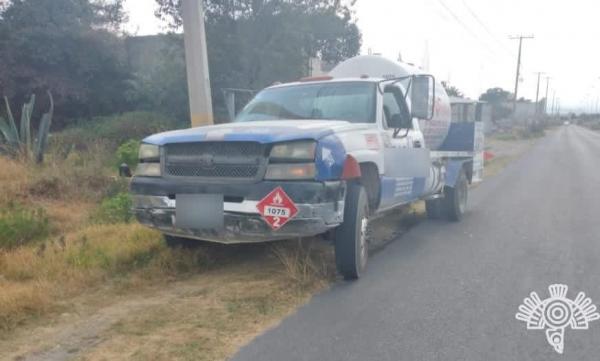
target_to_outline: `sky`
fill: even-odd
[[[512,92],[514,88],[518,47],[518,40],[511,40],[508,36],[533,35],[534,39],[523,39],[521,77],[518,94],[532,100],[536,98],[537,72],[541,72],[540,99],[546,94],[546,76],[551,76],[549,96],[551,102],[554,92],[562,110],[586,111],[595,110],[600,94],[600,25],[600,3],[596,0],[482,0],[358,0],[355,7],[357,22],[363,34],[362,54],[379,53],[388,58],[397,59],[401,55],[403,61],[423,66],[429,58],[429,71],[438,78],[458,87],[467,97],[476,98],[489,87],[501,87]],[[165,29],[154,15],[154,0],[126,0],[126,9],[130,15],[126,30],[141,35],[159,33]]]

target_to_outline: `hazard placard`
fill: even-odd
[[[289,197],[281,187],[277,187],[265,197],[257,204],[257,208],[262,217],[271,228],[275,230],[278,230],[297,214],[298,210],[291,198]]]

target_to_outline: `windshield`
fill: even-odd
[[[267,89],[259,93],[243,110],[235,120],[240,122],[264,120],[299,119],[320,119],[343,120],[356,123],[371,123],[375,121],[375,113],[376,85],[368,82],[343,82],[339,83],[329,83],[307,84]]]

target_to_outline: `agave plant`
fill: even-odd
[[[32,137],[31,124],[31,119],[35,102],[35,95],[31,96],[29,101],[23,105],[21,115],[20,123],[18,128],[13,116],[9,102],[7,97],[4,97],[6,108],[7,119],[0,117],[0,150],[14,156],[22,155],[29,159],[33,159],[40,164],[43,160],[45,151],[47,147],[47,143],[54,110],[54,106],[52,94],[48,91],[47,93],[50,100],[50,110],[42,115],[37,133]]]

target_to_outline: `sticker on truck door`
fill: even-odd
[[[265,197],[257,204],[257,209],[262,217],[273,230],[278,230],[297,214],[298,210],[291,198],[289,197],[281,187],[277,187]]]

